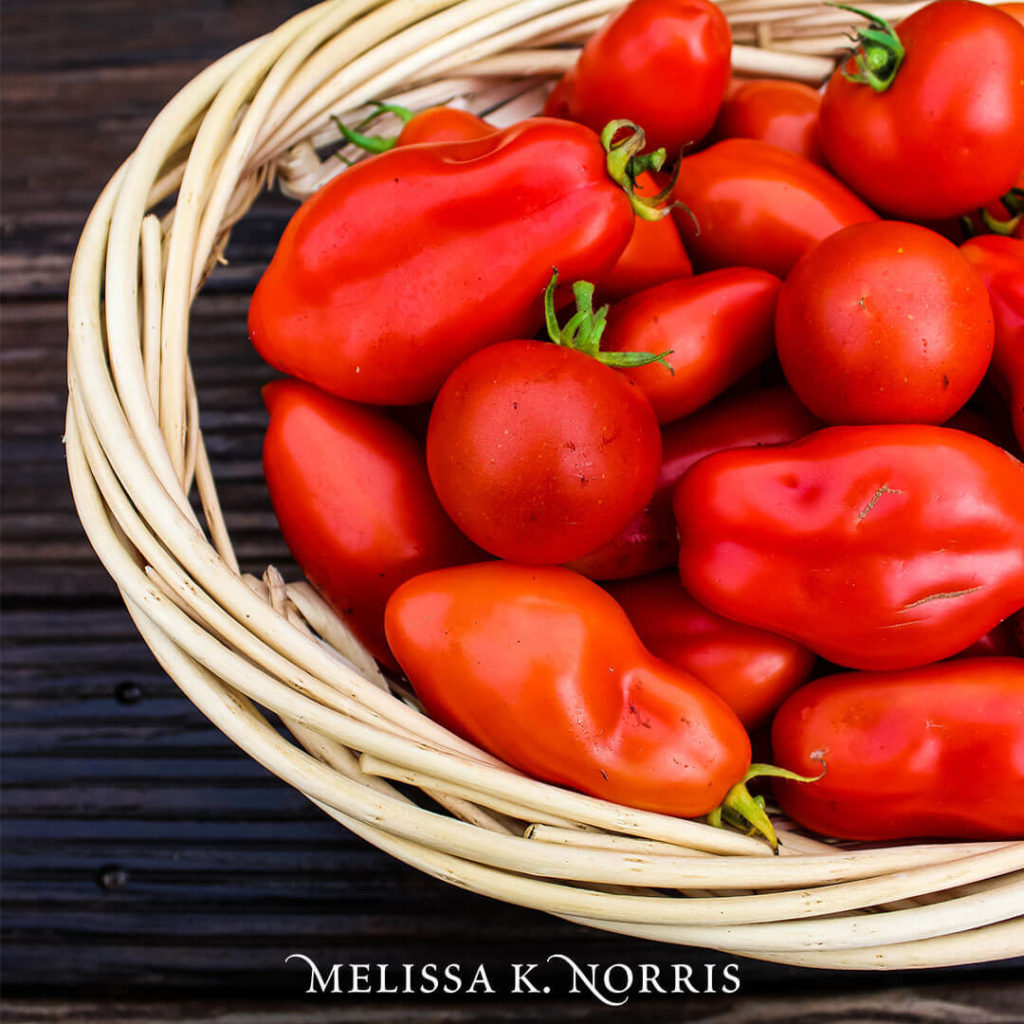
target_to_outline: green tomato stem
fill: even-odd
[[[892,84],[905,56],[905,49],[896,32],[887,21],[879,16],[846,4],[831,2],[828,5],[848,11],[866,19],[869,23],[868,27],[858,30],[851,55],[856,67],[856,72],[848,72],[843,62],[841,74],[849,81],[870,86],[875,92],[885,92]]]

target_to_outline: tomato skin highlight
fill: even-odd
[[[748,139],[727,139],[682,160],[672,197],[689,208],[672,210],[676,223],[695,268],[699,271],[738,266],[759,268],[784,279],[798,259],[817,242],[845,226],[878,219],[877,215],[855,194],[823,168],[797,155],[760,141]]]
[[[593,131],[570,122],[535,118],[475,140],[402,146],[357,163],[305,202],[288,223],[273,259],[256,288],[249,310],[249,336],[261,355],[277,368],[349,399],[380,404],[413,404],[432,398],[453,368],[474,350],[511,337],[530,337],[543,323],[542,295],[554,265],[566,280],[591,279],[613,266],[629,240],[635,216],[626,193],[607,176],[605,151]]]
[[[622,374],[573,349],[546,342],[520,340],[493,345],[471,356],[452,373],[434,404],[427,436],[427,464],[436,492],[449,515],[474,542],[498,557],[529,563],[561,563],[588,553],[611,538],[645,505],[653,493],[661,458],[661,442],[656,417],[642,390]]]
[[[749,731],[763,724],[792,690],[808,680],[817,659],[813,653],[792,640],[724,618],[703,607],[680,586],[677,573],[669,571],[605,586],[626,612],[643,643],[654,655],[688,672],[712,689],[732,708]]]
[[[817,164],[824,164],[824,159],[818,139],[818,115],[822,99],[818,91],[803,83],[773,79],[757,79],[741,82],[724,100],[710,138],[715,142],[730,138],[746,138],[755,139],[785,149]]]
[[[679,548],[671,498],[675,486],[689,467],[711,453],[732,448],[780,444],[796,440],[824,425],[786,388],[776,387],[720,398],[690,415],[662,427],[662,462],[653,497],[644,509],[613,539],[592,553],[569,563],[569,568],[596,580],[611,580],[643,575],[677,564]]]
[[[906,53],[891,85],[883,93],[845,78],[841,67],[830,77],[821,103],[820,139],[827,161],[837,175],[870,204],[900,219],[927,220],[967,214],[998,199],[1012,187],[1024,164],[1024,27],[1006,13],[969,0],[939,0],[916,11],[895,27]]]
[[[836,674],[815,681],[793,693],[775,716],[772,732],[774,755],[779,765],[805,774],[820,771],[819,753],[827,769],[820,781],[799,785],[776,779],[774,791],[785,814],[808,829],[837,838],[872,840],[912,838],[1024,839],[1024,660],[1011,658],[974,658],[894,672]]]
[[[306,576],[377,659],[393,665],[383,637],[383,610],[390,593],[404,580],[433,568],[479,559],[481,553],[453,525],[436,498],[427,475],[422,447],[404,430],[381,413],[332,396],[302,382],[281,379],[265,386],[263,395],[271,417],[263,445],[263,469],[269,493],[284,539]]]
[[[813,247],[794,267],[781,290],[774,324],[778,355],[790,387],[815,414],[832,424],[901,423],[943,423],[965,404],[982,381],[992,356],[994,330],[991,305],[983,280],[953,244],[927,228],[899,222],[875,221],[844,228]]]
[[[431,718],[532,776],[633,807],[690,817],[711,811],[750,766],[750,744],[741,723],[723,701],[690,675],[655,658],[643,647],[619,605],[595,584],[565,569],[494,562],[428,573],[404,584],[390,599],[386,613],[387,639]]]
[[[610,119],[628,118],[643,127],[650,147],[665,147],[671,158],[681,153],[685,146],[699,141],[712,127],[730,78],[732,39],[727,19],[711,0],[634,0],[587,40],[575,67],[573,85],[564,101],[569,117],[599,131]]]
[[[993,235],[986,235],[968,240],[959,249],[975,268],[984,282],[990,296],[995,324],[995,343],[991,366],[992,378],[1010,405],[1014,431],[1018,442],[1024,449],[1024,241]]]
[[[753,268],[730,268],[672,281],[639,292],[611,308],[603,341],[604,350],[664,353],[671,372],[660,362],[622,370],[644,390],[662,423],[674,421],[698,409],[773,354],[773,319],[781,282],[773,275]]]
[[[737,449],[709,456],[688,470],[674,492],[674,508],[681,536],[680,575],[684,587],[703,604],[722,615],[793,638],[837,664],[850,668],[891,670],[914,667],[958,653],[1024,605],[1024,465],[991,443],[959,431],[920,425],[831,427],[779,448]]]

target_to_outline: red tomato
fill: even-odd
[[[441,502],[460,528],[484,549],[500,557],[528,563],[562,563],[585,554],[609,540],[644,506],[653,492],[662,455],[656,416],[641,389],[626,377],[582,352],[550,343],[522,340],[489,346],[464,361],[446,381],[435,402],[428,431],[427,458],[430,476]]]
[[[845,673],[816,680],[792,694],[776,715],[772,732],[775,760],[792,771],[814,771],[824,761],[825,775],[810,784],[776,783],[776,794],[784,812],[802,826],[832,837],[866,840],[936,837],[1024,839],[1024,659],[979,658],[953,661],[910,670],[875,673]]]
[[[759,140],[793,152],[815,163],[822,164],[824,159],[818,139],[818,114],[822,98],[818,91],[803,83],[773,79],[757,79],[741,82],[724,100],[711,135],[714,141],[730,138],[747,138]]]
[[[749,731],[762,725],[791,691],[808,679],[816,660],[813,653],[790,639],[726,619],[701,606],[680,586],[677,574],[671,571],[610,585],[606,588],[625,610],[643,643],[653,654],[692,674],[717,694],[734,710]]]
[[[408,582],[393,595],[386,612],[387,637],[395,654],[430,715],[442,724],[531,775],[622,804],[686,817],[709,813],[743,777],[750,764],[750,742],[738,719],[721,699],[687,673],[652,656],[642,645],[621,607],[595,584],[565,569],[494,562],[429,573]]]
[[[546,100],[542,112],[543,116],[565,119],[570,119],[569,108],[569,100],[575,85],[575,65],[558,80]]]
[[[249,309],[250,338],[262,356],[276,368],[348,398],[382,404],[413,404],[432,398],[446,377],[470,352],[511,337],[529,336],[543,324],[542,294],[553,265],[570,280],[591,279],[613,266],[630,238],[634,217],[631,200],[609,174],[608,155],[599,138],[582,125],[536,117],[478,139],[399,147],[359,162],[304,202],[287,226],[272,260],[256,288]]]
[[[442,106],[427,109],[416,114],[405,124],[396,140],[396,145],[401,146],[426,142],[463,141],[485,137],[494,133],[498,130],[495,126],[474,114],[457,108]]]
[[[830,427],[784,447],[719,451],[693,466],[675,487],[674,506],[681,537],[680,570],[682,583],[697,600],[725,616],[789,636],[836,663],[855,668],[887,670],[921,665],[956,654],[1024,605],[1024,466],[1002,449],[962,431],[919,425]]]
[[[677,209],[672,212],[695,267],[702,270],[734,266],[757,267],[784,278],[796,261],[815,243],[849,224],[879,219],[861,200],[823,168],[795,154],[753,139],[728,139],[682,160],[673,196],[691,211]]]
[[[828,423],[849,424],[910,422],[940,424],[952,416],[978,388],[991,359],[993,339],[992,309],[982,279],[952,243],[926,228],[901,222],[878,221],[846,227],[818,244],[797,263],[781,289],[775,323],[777,350],[787,381],[806,406]]]
[[[610,580],[642,575],[674,564],[678,557],[677,529],[672,509],[672,491],[689,467],[711,453],[731,448],[780,444],[798,439],[823,425],[783,386],[721,398],[687,417],[667,425],[662,430],[662,463],[654,495],[646,507],[614,538],[596,551],[570,563],[569,567],[593,579]]]
[[[644,290],[612,307],[603,341],[605,351],[665,353],[670,372],[659,362],[624,370],[647,394],[660,422],[669,422],[695,411],[773,354],[773,319],[781,282],[772,274],[756,269],[730,268],[672,281]]]
[[[671,155],[681,152],[684,146],[700,140],[712,126],[729,81],[731,65],[731,35],[726,18],[711,0],[635,0],[610,20],[585,45],[575,68],[575,83],[567,99],[568,116],[599,131],[610,120],[626,118],[642,126],[652,147],[665,147]]]
[[[906,56],[898,64],[893,46],[871,43],[869,58],[883,61],[882,90],[845,77],[857,71],[856,54],[832,75],[825,90],[820,115],[821,141],[828,163],[841,179],[873,205],[903,219],[936,219],[968,213],[997,199],[1011,188],[1024,165],[1024,27],[1004,12],[970,0],[937,0],[907,17],[895,31]]]
[[[479,559],[480,553],[447,518],[429,483],[421,445],[382,413],[323,393],[311,385],[295,381],[276,381],[263,389],[270,420],[263,447],[263,467],[269,493],[285,541],[306,576],[377,659],[392,664],[382,633],[384,605],[393,590],[406,579],[431,569]]]
[[[1006,397],[1010,405],[1015,433],[1019,444],[1024,448],[1024,241],[990,235],[967,240],[959,249],[981,276],[990,295],[995,323],[995,347],[992,359],[992,376],[998,388]]]
[[[613,267],[595,279],[596,294],[600,302],[616,302],[634,293],[674,279],[692,276],[692,266],[672,217],[666,216],[652,221],[637,216],[629,243]],[[645,173],[637,176],[637,195],[654,198],[661,190],[650,174]]]

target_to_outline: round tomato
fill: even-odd
[[[992,310],[982,279],[954,245],[926,228],[906,223],[881,221],[848,227],[820,243],[796,265],[781,289],[776,316],[777,353],[791,387],[812,412],[832,424],[904,423],[943,423],[965,403],[981,382],[991,358],[994,334]]]
[[[443,386],[435,402],[428,429],[427,459],[430,476],[442,504],[459,527],[485,550],[502,558],[525,563],[562,563],[588,553],[612,538],[653,495],[661,460],[660,434],[654,411],[641,389],[624,375],[580,351],[546,342],[518,340],[488,346],[459,365]]]
[[[1009,14],[969,0],[939,0],[918,10],[899,25],[892,43],[875,41],[887,24],[876,20],[871,39],[830,77],[820,111],[821,142],[827,161],[839,177],[871,204],[894,215],[910,219],[935,219],[967,213],[997,199],[1011,188],[1024,165],[1024,27]],[[878,84],[849,80],[860,76],[862,62],[883,64]]]
[[[821,101],[818,91],[803,83],[773,79],[757,79],[741,82],[724,100],[712,133],[713,139],[740,138],[757,139],[790,151],[819,164],[824,162],[818,138],[818,117]]]
[[[652,147],[664,147],[672,154],[701,139],[713,124],[728,84],[731,67],[731,34],[726,18],[711,0],[634,0],[587,41],[575,68],[575,81],[565,103],[569,117],[600,131],[610,120],[626,118],[642,126]]]

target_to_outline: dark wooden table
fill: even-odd
[[[567,1019],[613,1012],[585,993],[571,998],[564,984],[548,997],[512,996],[506,983],[514,962],[537,962],[561,952],[582,963],[721,964],[734,958],[610,936],[458,891],[405,867],[350,835],[233,747],[195,711],[157,667],[79,528],[67,485],[61,443],[65,397],[65,294],[73,249],[88,210],[104,183],[172,93],[215,57],[282,21],[301,6],[293,0],[178,0],[165,4],[124,0],[5,0],[3,8],[2,353],[3,729],[3,975],[9,1020],[458,1020]],[[216,273],[194,309],[192,350],[206,440],[243,567],[259,574],[269,562],[297,577],[273,521],[261,479],[258,454],[265,420],[257,389],[271,374],[252,353],[245,336],[246,298],[292,206],[270,196],[234,233],[228,267]],[[1019,961],[964,970],[882,976],[813,972],[742,961],[740,994],[641,998],[652,1018],[729,1021],[852,1020],[995,1022],[1023,1020]],[[285,956],[300,952],[323,964],[460,964],[467,978],[480,962],[498,984],[494,996],[302,996],[310,974]]]

